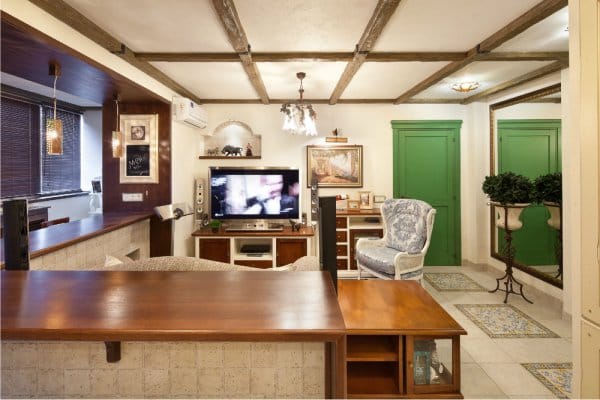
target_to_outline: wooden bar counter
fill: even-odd
[[[161,341],[324,342],[332,346],[334,357],[329,365],[326,394],[335,397],[345,397],[345,325],[330,276],[324,272],[275,273],[240,271],[173,272],[69,271],[1,271],[1,328],[2,340],[65,341]]]

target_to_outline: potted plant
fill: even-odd
[[[219,230],[221,226],[221,222],[218,220],[212,220],[208,225],[213,233],[217,233]]]
[[[483,192],[490,198],[491,202],[497,209],[497,214],[496,225],[501,228],[512,230],[520,229],[523,225],[519,218],[523,209],[536,199],[534,184],[528,177],[510,172],[505,172],[499,174],[485,177],[482,187]],[[508,219],[508,224],[505,223],[505,219]]]
[[[534,182],[536,193],[536,201],[545,205],[550,214],[550,219],[547,220],[548,225],[555,229],[560,229],[561,223],[562,186],[562,175],[559,171],[555,173],[550,173],[537,177]]]

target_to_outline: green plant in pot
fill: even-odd
[[[550,213],[550,219],[547,220],[548,225],[555,229],[560,229],[561,223],[562,186],[562,174],[559,172],[542,175],[535,179],[534,183],[536,191],[536,201],[544,204]]]
[[[496,222],[497,226],[504,229],[516,230],[522,228],[522,223],[519,218],[522,211],[525,208],[532,202],[536,200],[536,194],[533,182],[528,177],[510,172],[505,172],[499,174],[485,177],[482,187],[483,192],[487,194],[496,210],[497,217]],[[505,222],[506,218],[508,221],[508,227]]]
[[[218,232],[221,226],[221,222],[218,220],[213,220],[207,225],[211,228],[212,232]]]

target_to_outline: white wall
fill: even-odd
[[[60,218],[69,217],[71,221],[82,219],[88,217],[89,213],[89,203],[90,199],[88,195],[81,196],[77,196],[52,200],[42,201],[31,204],[33,206],[46,206],[50,207],[48,210],[48,219],[52,220]]]
[[[81,189],[85,191],[92,191],[91,180],[96,177],[102,176],[102,109],[95,109],[93,110],[86,110],[83,115],[82,121],[81,142]]]

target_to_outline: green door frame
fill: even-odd
[[[391,123],[393,131],[393,194],[395,198],[403,197],[406,190],[400,178],[405,167],[400,159],[399,149],[401,132],[406,131],[417,132],[421,131],[425,133],[433,131],[439,131],[447,133],[455,144],[453,148],[451,171],[452,187],[454,187],[452,213],[453,217],[453,232],[448,232],[456,238],[454,243],[455,247],[453,252],[454,256],[452,265],[460,265],[461,261],[461,220],[460,197],[460,129],[462,124],[462,120],[393,120]]]

